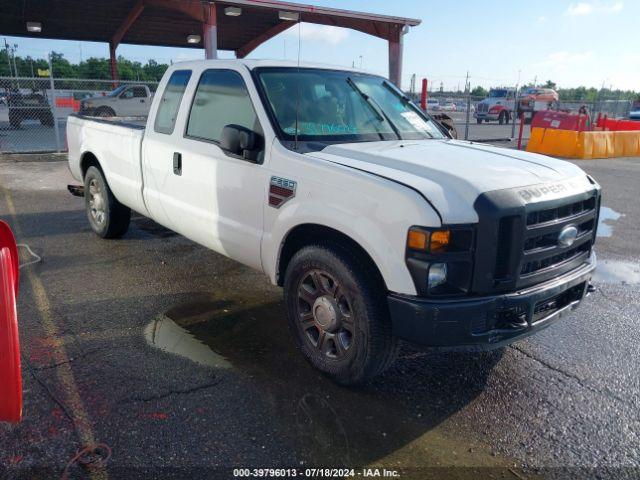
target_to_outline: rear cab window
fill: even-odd
[[[223,128],[228,125],[239,125],[262,135],[262,131],[249,93],[242,77],[238,72],[232,70],[216,69],[204,70],[199,80],[193,99],[185,131],[185,137],[219,144]]]
[[[186,89],[192,74],[191,70],[175,70],[172,74],[165,88],[157,110],[154,125],[154,132],[171,135],[173,133],[180,105]]]

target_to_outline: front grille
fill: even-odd
[[[487,112],[488,110],[488,105],[485,103],[479,103],[477,107],[477,111],[480,112]]]
[[[516,291],[548,281],[563,275],[577,268],[589,258],[595,237],[598,218],[600,191],[596,186],[588,191],[557,199],[544,200],[545,195],[571,189],[571,185],[564,184],[533,186],[525,192],[520,188],[487,192],[479,196],[474,205],[479,219],[476,235],[476,251],[471,291],[476,294],[490,294]],[[575,227],[575,231],[567,227]]]
[[[550,278],[555,274],[561,274],[573,268],[589,256],[595,236],[597,205],[597,197],[595,193],[589,197],[558,204],[556,202],[551,206],[538,206],[534,204],[527,206],[526,217],[526,224],[522,244],[522,258],[518,273],[520,284],[530,284]],[[561,245],[559,239],[560,233],[568,227],[575,227],[577,231],[577,236],[571,245]]]
[[[585,243],[576,248],[571,249],[555,255],[538,260],[527,262],[523,264],[520,273],[521,276],[530,275],[542,271],[550,269],[577,258],[590,251],[591,246],[589,243]]]
[[[584,212],[595,210],[596,198],[593,197],[586,200],[584,200],[543,210],[530,212],[527,216],[527,226],[534,226],[551,222],[565,220],[578,215]]]

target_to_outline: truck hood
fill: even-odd
[[[405,185],[419,192],[435,207],[445,224],[474,223],[478,221],[477,215],[472,206],[479,195],[485,192],[520,187],[560,182],[570,179],[576,179],[572,187],[588,189],[590,185],[584,172],[578,167],[570,163],[535,154],[469,142],[450,140],[374,142],[332,145],[321,151],[307,154],[315,157],[384,177]]]

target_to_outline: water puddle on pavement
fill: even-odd
[[[640,284],[640,264],[632,262],[613,260],[599,260],[593,280],[597,282],[613,284],[632,285],[636,285]]]
[[[165,352],[181,356],[203,366],[219,369],[228,369],[233,366],[222,356],[213,351],[210,347],[196,338],[186,329],[179,325],[173,320],[172,316],[187,320],[198,321],[199,316],[212,304],[205,302],[183,307],[178,307],[156,317],[144,330],[144,336],[148,344]]]
[[[605,222],[610,221],[617,221],[623,215],[606,206],[601,206],[600,211],[597,232],[597,237],[611,237],[613,233],[613,226]]]
[[[239,381],[249,382],[257,393],[253,399],[258,411],[266,409],[274,424],[296,451],[296,456],[307,465],[348,466],[434,467],[451,465],[472,467],[459,478],[477,478],[482,466],[507,466],[507,461],[495,456],[486,445],[453,427],[442,428],[441,424],[465,407],[483,392],[493,367],[501,358],[502,352],[466,354],[430,354],[413,351],[404,352],[398,362],[372,385],[358,388],[340,387],[312,368],[295,347],[288,329],[283,303],[279,301],[253,306],[242,300],[236,302],[202,302],[175,307],[151,323],[144,333],[151,345],[215,368],[227,368],[232,365]]]

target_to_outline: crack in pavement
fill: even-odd
[[[538,363],[544,367],[557,373],[564,377],[571,379],[577,382],[579,386],[594,393],[607,396],[616,400],[633,408],[637,407],[633,403],[624,398],[620,397],[610,390],[606,388],[602,390],[600,390],[590,385],[578,376],[553,365],[544,360],[543,360],[515,345],[511,345],[510,348],[517,351],[526,357]]]
[[[116,403],[120,404],[127,403],[148,402],[157,400],[161,400],[168,397],[176,395],[186,395],[194,393],[214,387],[222,383],[222,379],[217,379],[216,381],[200,385],[183,390],[170,390],[160,394],[144,397],[132,396],[121,400]]]

